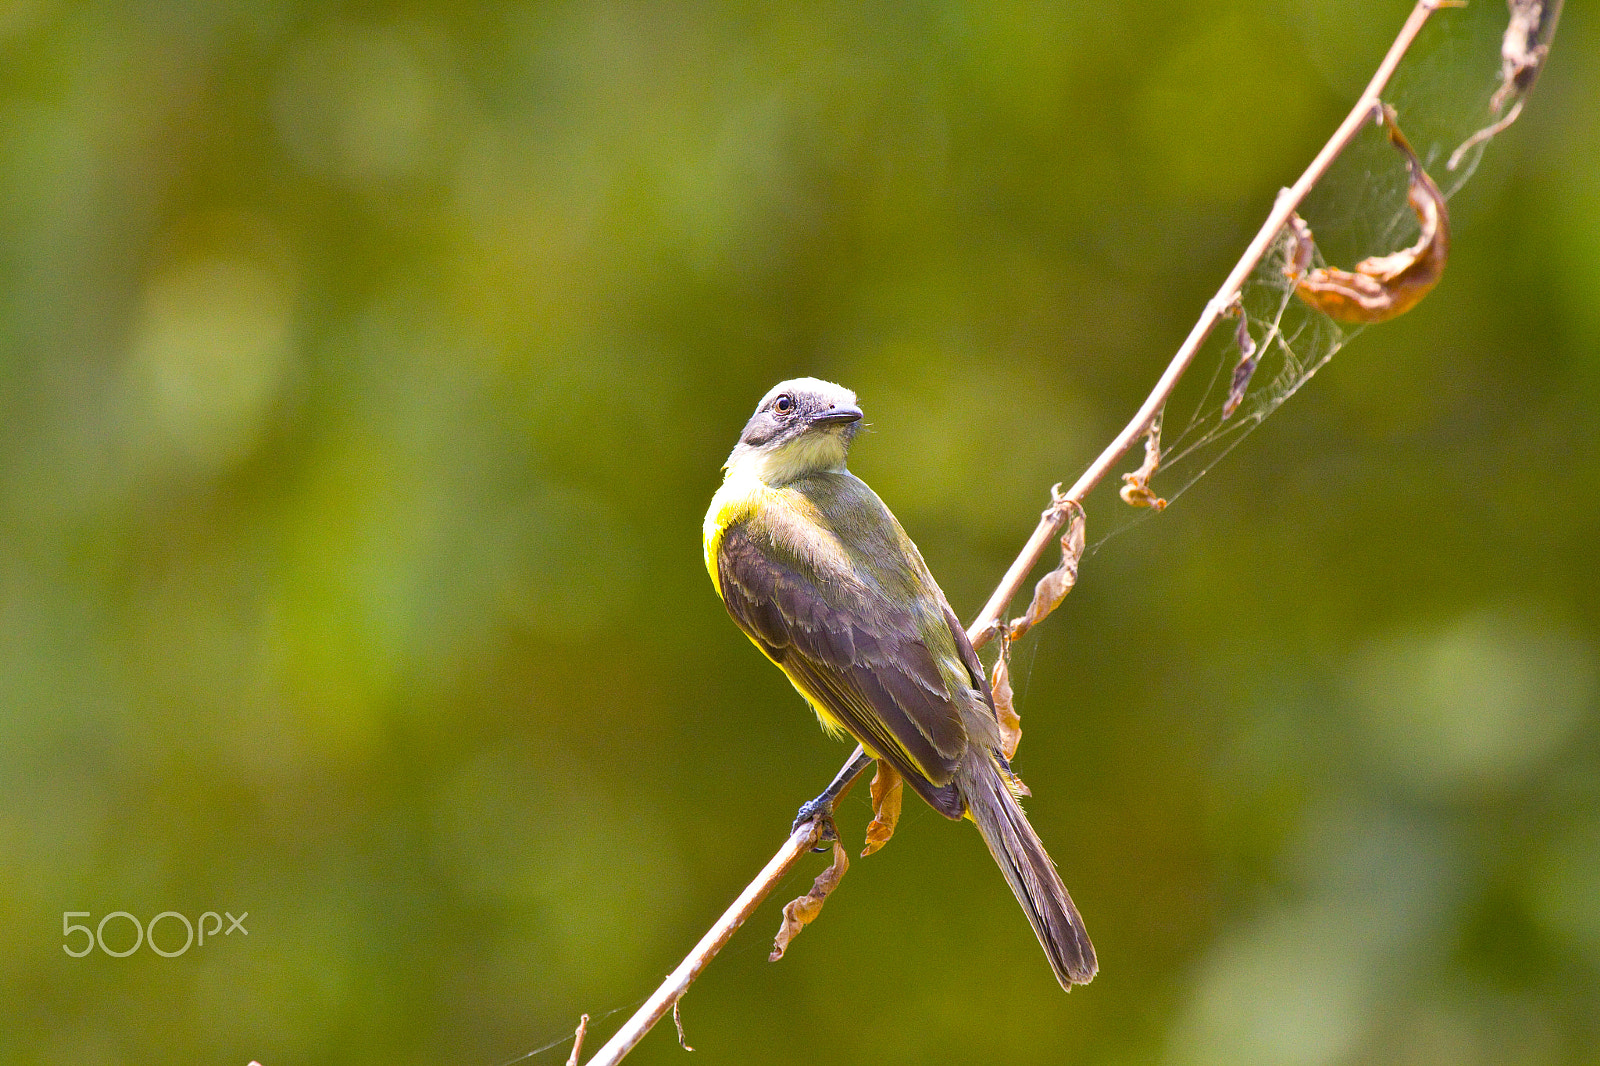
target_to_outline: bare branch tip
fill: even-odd
[[[578,1066],[590,1016],[586,1012],[580,1016],[580,1021],[575,1031],[573,1047],[566,1066]]]

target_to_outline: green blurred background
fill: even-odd
[[[0,1055],[4,1063],[502,1063],[646,994],[763,862],[845,755],[727,619],[703,572],[698,527],[725,455],[758,396],[780,378],[811,372],[857,389],[872,423],[852,463],[900,515],[963,618],[973,616],[1032,526],[1051,482],[1071,479],[1132,411],[1266,210],[1342,115],[1405,14],[1405,2],[552,3],[10,2],[0,6]],[[1591,4],[1573,4],[1527,110],[1455,201],[1455,255],[1440,290],[1407,318],[1365,334],[1172,509],[1101,544],[1067,605],[1016,652],[1030,811],[1085,915],[1103,964],[1093,985],[1063,996],[977,835],[911,801],[893,844],[862,862],[781,964],[765,961],[781,900],[802,893],[823,863],[810,859],[713,964],[683,1004],[692,1060],[657,1030],[631,1062],[1453,1064],[1600,1063],[1600,453],[1600,33]],[[248,912],[247,929],[172,957],[63,953],[62,913]],[[854,845],[869,814],[861,788],[840,816]],[[1473,62],[1485,94],[1498,68],[1492,37]],[[1096,500],[1092,539],[1122,520],[1117,503]],[[1482,106],[1429,88],[1416,99],[1444,111]],[[133,937],[121,918],[104,935],[118,951]],[[1504,6],[1473,0],[1497,29]]]

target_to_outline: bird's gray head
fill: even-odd
[[[843,470],[850,441],[859,429],[863,415],[853,392],[836,384],[813,378],[800,378],[779,383],[760,401],[724,468],[731,470],[748,467],[767,484],[779,484],[818,470]]]

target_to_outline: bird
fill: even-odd
[[[991,687],[976,651],[912,540],[877,494],[846,467],[849,448],[864,419],[855,393],[839,385],[808,376],[779,383],[761,399],[725,463],[723,481],[712,499],[702,528],[705,562],[714,587],[737,626],[788,678],[830,733],[851,735],[869,756],[892,767],[932,808],[951,820],[972,820],[1027,917],[1062,988],[1089,982],[1097,972],[1097,958],[1078,911],[1018,800],[1026,791],[1005,757]]]

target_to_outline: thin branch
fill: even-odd
[[[1218,321],[1233,304],[1243,286],[1296,208],[1373,115],[1382,92],[1430,15],[1439,9],[1460,5],[1449,0],[1419,0],[1365,90],[1335,132],[1295,183],[1280,193],[1257,234],[1211,300],[1137,413],[1067,492],[1066,499],[1081,503],[1153,423]],[[987,641],[1008,606],[1066,523],[1067,513],[1054,508],[1047,511],[969,631],[975,646]]]
[[[1384,88],[1429,17],[1439,8],[1461,6],[1460,0],[1418,0],[1377,70],[1343,122],[1293,186],[1281,191],[1260,230],[1211,300],[1138,412],[1065,494],[1064,499],[1081,503],[1136,441],[1149,430],[1216,323],[1235,302],[1242,287],[1300,203],[1376,111]],[[1034,532],[968,631],[976,647],[986,643],[1009,605],[1053,541],[1059,536],[1068,516],[1061,508],[1048,509]]]
[[[1063,502],[1080,503],[1139,438],[1147,433],[1219,318],[1234,304],[1241,288],[1301,201],[1379,107],[1380,95],[1428,18],[1439,8],[1461,6],[1461,0],[1418,0],[1384,59],[1347,117],[1294,185],[1280,193],[1262,227],[1200,317],[1136,415],[1063,496],[1055,500],[967,633],[975,647],[981,647],[996,635],[999,620],[1051,543],[1058,537],[1074,509]],[[813,822],[797,826],[777,853],[633,1017],[590,1060],[588,1066],[615,1066],[677,1002],[694,980],[768,894],[819,839],[819,827]]]
[[[654,1025],[672,1009],[701,971],[756,909],[771,890],[816,843],[819,833],[816,823],[805,823],[795,829],[783,846],[647,1001],[589,1061],[588,1066],[612,1066],[621,1061]]]
[[[583,1014],[575,1031],[573,1047],[566,1066],[578,1066],[587,1029],[590,1018],[588,1014]]]

